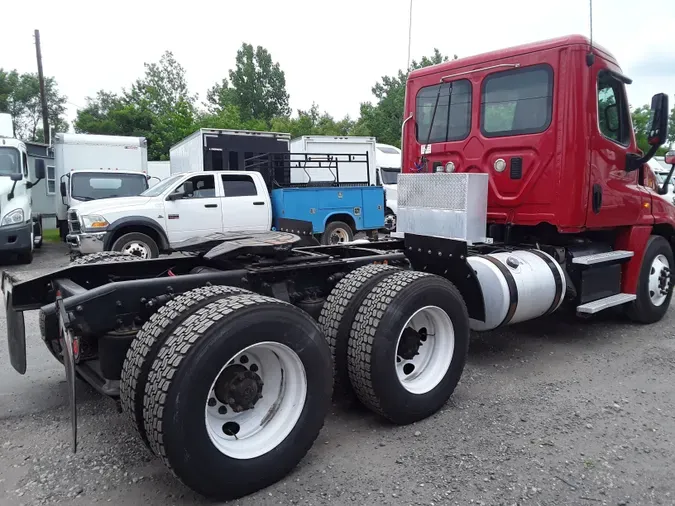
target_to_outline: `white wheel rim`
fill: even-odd
[[[402,386],[409,392],[415,394],[424,394],[434,389],[444,378],[450,366],[453,357],[455,340],[454,327],[450,318],[444,310],[436,306],[427,306],[418,310],[409,318],[399,335],[396,346],[395,365],[398,379]],[[411,330],[417,333],[420,340],[416,355],[410,356],[410,348]]]
[[[654,258],[650,269],[649,280],[649,294],[651,301],[654,306],[661,306],[666,300],[669,290],[670,280],[669,263],[667,258],[664,255],[660,254]]]
[[[252,459],[268,453],[282,443],[298,422],[304,407],[307,394],[307,380],[304,366],[298,355],[287,346],[276,342],[262,342],[245,348],[223,367],[212,384],[206,401],[205,416],[206,427],[210,440],[218,450],[229,457],[237,459]],[[222,403],[216,394],[216,384],[223,373],[234,366],[230,371],[243,372],[244,369],[255,374],[263,382],[262,395],[252,407],[236,413],[230,403]]]
[[[389,214],[385,216],[385,228],[389,230],[391,230],[395,229],[396,225],[396,216],[393,214]]]
[[[151,255],[150,248],[145,243],[134,241],[124,244],[121,252],[139,257],[145,259],[149,258]]]
[[[347,242],[349,242],[349,235],[347,231],[341,228],[338,228],[333,231],[330,238],[332,244],[337,244]]]

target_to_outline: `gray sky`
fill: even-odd
[[[64,0],[59,2],[38,0],[31,2],[4,2],[0,37],[0,68],[36,71],[33,29],[41,30],[44,72],[55,77],[69,101],[68,119],[73,120],[77,108],[100,89],[118,91],[143,74],[143,62],[158,61],[164,50],[171,50],[186,70],[190,89],[204,99],[207,89],[233,68],[236,52],[243,41],[266,47],[285,72],[292,109],[309,108],[313,101],[335,117],[358,116],[360,102],[372,99],[371,86],[383,75],[394,74],[407,63],[409,0],[270,1],[256,0],[241,2],[235,0],[178,2],[147,0],[84,1]],[[456,54],[461,57],[518,44],[574,33],[588,34],[588,0],[479,0],[475,1],[413,0],[412,57],[418,59],[438,48],[445,54]],[[594,0],[594,40],[609,49],[618,59],[625,73],[635,80],[628,90],[631,105],[647,104],[655,92],[668,92],[672,106],[675,92],[675,47],[672,42],[672,29],[675,25],[675,3],[671,0]]]

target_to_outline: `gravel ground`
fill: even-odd
[[[234,503],[247,505],[308,504],[415,505],[670,505],[675,504],[675,387],[672,380],[675,367],[674,311],[661,322],[651,326],[635,326],[613,315],[585,321],[561,315],[473,337],[468,366],[449,404],[436,415],[413,426],[393,427],[361,409],[335,406],[317,442],[299,466],[284,481]],[[160,462],[149,456],[111,400],[102,398],[83,383],[78,384],[80,431],[78,454],[71,454],[65,375],[40,341],[36,313],[26,314],[29,372],[21,377],[10,367],[5,345],[0,346],[0,496],[2,505],[84,505],[104,503],[123,505],[209,504],[178,483]],[[44,245],[31,266],[10,266],[11,270],[35,275],[68,262],[61,245]],[[2,313],[0,333],[6,334],[6,321]]]

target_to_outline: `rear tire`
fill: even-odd
[[[643,258],[639,276],[635,300],[627,306],[626,313],[629,318],[636,322],[648,324],[661,320],[669,308],[673,292],[673,276],[671,271],[675,268],[675,263],[672,249],[668,241],[663,236],[651,236],[648,241]]]
[[[32,247],[30,250],[24,251],[17,254],[17,259],[18,263],[23,264],[31,264],[33,260],[34,256],[34,253]]]
[[[355,316],[366,297],[374,287],[378,283],[384,278],[400,271],[399,268],[383,264],[374,264],[361,267],[347,274],[331,291],[324,305],[318,320],[322,327],[328,341],[333,359],[335,392],[348,397],[354,397],[347,370],[347,351],[350,332]]]
[[[124,234],[115,240],[111,248],[114,251],[135,255],[143,259],[157,258],[159,255],[159,248],[155,240],[145,234],[137,232],[132,232],[130,233]]]
[[[351,383],[360,401],[368,408],[397,424],[410,424],[432,415],[446,403],[459,381],[467,358],[469,341],[469,317],[463,298],[454,285],[442,277],[422,272],[404,271],[392,275],[379,282],[365,299],[353,322],[348,345],[348,372]]]
[[[144,426],[143,411],[143,405],[148,375],[159,349],[175,329],[192,313],[202,307],[214,301],[231,295],[251,293],[244,289],[227,286],[205,286],[184,293],[171,300],[161,307],[149,319],[142,327],[127,352],[123,365],[120,384],[120,399],[122,407],[129,417],[146,446],[152,451]]]
[[[339,221],[333,221],[328,224],[325,229],[323,234],[321,236],[321,244],[324,245],[338,244],[353,241],[354,235],[352,228],[346,223]]]
[[[254,492],[280,480],[304,457],[318,435],[330,406],[332,380],[329,349],[321,329],[306,313],[284,302],[255,294],[245,294],[220,299],[192,312],[175,330],[161,347],[148,376],[144,408],[145,429],[154,450],[181,481],[197,492],[215,500],[234,499]],[[279,361],[288,364],[280,370],[274,363],[275,353]],[[269,361],[262,360],[265,345],[276,352],[264,355]],[[245,402],[254,404],[241,413],[237,411]],[[224,422],[219,432],[218,415]],[[225,404],[215,396],[225,397]],[[242,359],[245,350],[250,358]],[[273,402],[278,409],[270,411]]]
[[[104,251],[95,253],[84,255],[70,262],[70,265],[82,265],[102,263],[112,263],[143,260],[137,256],[115,251]]]

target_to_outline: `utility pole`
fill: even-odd
[[[40,91],[42,107],[42,109],[44,140],[45,144],[51,144],[51,139],[49,126],[48,109],[43,72],[39,30],[35,29],[34,33],[35,39],[38,73]]]

